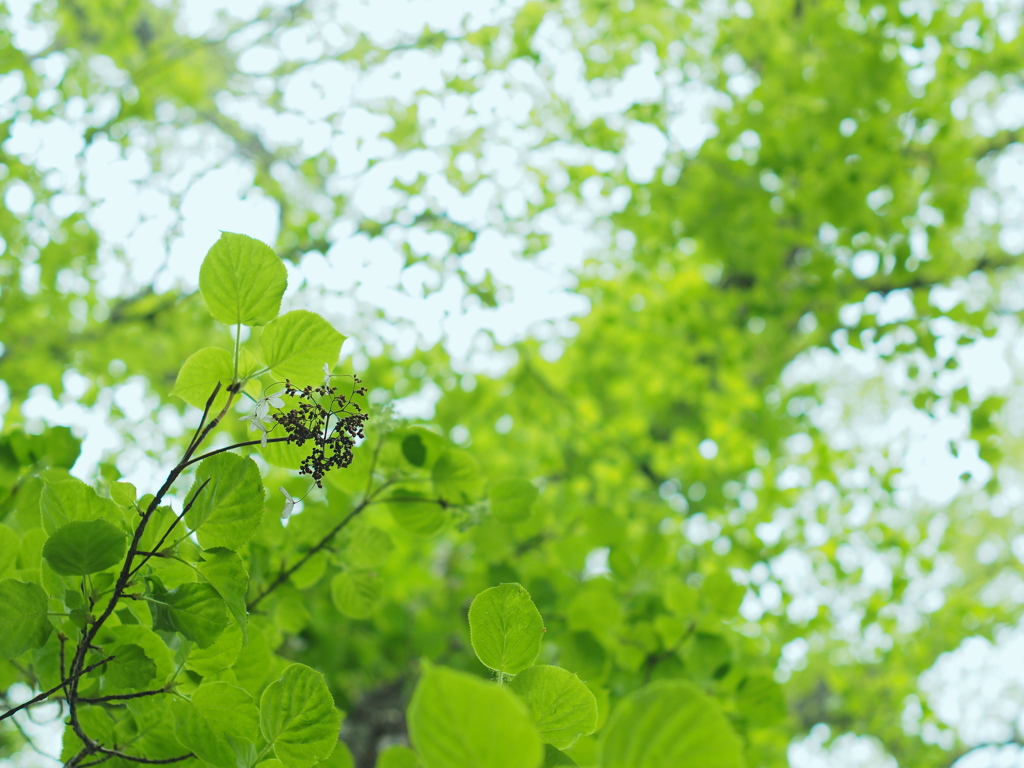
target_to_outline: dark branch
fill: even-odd
[[[72,675],[53,688],[39,694],[28,701],[9,710],[0,716],[0,721],[9,718],[19,711],[42,701],[64,688],[75,679],[107,663],[116,657],[112,655],[83,669],[79,672]]]

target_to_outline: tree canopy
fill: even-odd
[[[440,768],[824,765],[928,767],[1018,759],[1024,701],[1020,680],[1024,427],[1020,415],[1024,171],[1022,6],[1009,2],[579,0],[196,3],[147,0],[41,0],[0,5],[0,753],[31,764]]]

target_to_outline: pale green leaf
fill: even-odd
[[[213,586],[207,583],[186,583],[174,590],[159,597],[160,605],[166,610],[169,626],[194,642],[201,648],[208,648],[214,643],[230,622],[225,603]]]
[[[477,656],[487,667],[506,675],[515,675],[533,664],[539,654],[544,630],[542,617],[526,590],[520,584],[504,584],[482,591],[473,601],[469,610],[470,639]]]
[[[524,670],[510,682],[511,689],[526,701],[543,742],[564,750],[573,745],[580,736],[593,733],[597,726],[598,714],[597,702],[593,694],[575,674],[556,666],[537,665]]]
[[[231,667],[239,656],[243,642],[241,630],[235,625],[231,625],[221,633],[213,643],[207,648],[193,647],[186,658],[185,663],[186,668],[204,677],[218,674]]]
[[[263,514],[264,492],[261,475],[254,461],[250,458],[227,452],[204,459],[201,463],[187,498],[196,500],[184,519],[188,526],[196,531],[199,542],[205,549],[221,547],[236,549],[249,541],[259,526]],[[208,480],[204,489],[198,490]]]
[[[539,768],[543,758],[543,746],[524,703],[509,691],[470,675],[424,663],[423,675],[418,683],[408,710],[409,737],[425,768]]]
[[[47,616],[47,598],[45,592],[37,585],[9,579],[0,580],[0,653],[0,662],[15,658],[28,651],[42,646],[49,636],[52,627]]]
[[[245,600],[249,577],[238,554],[226,548],[214,548],[203,551],[202,559],[196,566],[200,575],[214,587],[223,599],[232,616],[242,631],[243,638],[245,637],[247,625],[247,614]]]
[[[386,563],[394,549],[394,545],[390,536],[383,530],[374,526],[365,525],[357,528],[347,546],[342,556],[342,560],[353,568],[378,568]]]
[[[293,664],[286,669],[280,679],[270,684],[263,692],[260,703],[260,725],[264,737],[272,747],[275,755],[289,768],[307,768],[329,757],[337,744],[342,715],[334,706],[333,699],[322,674],[303,664]]]
[[[103,519],[114,524],[121,519],[120,511],[112,500],[100,497],[92,488],[79,479],[55,473],[46,473],[39,503],[43,528],[48,535],[52,535],[60,528],[72,521],[85,521]]]
[[[296,310],[282,315],[264,328],[260,337],[262,359],[277,379],[289,379],[292,383],[303,385],[321,382],[324,376],[323,367],[326,363],[330,369],[337,363],[344,337],[319,315],[305,310]]]
[[[200,290],[211,315],[220,322],[227,324],[263,325],[274,319],[278,314],[282,297],[287,285],[287,272],[283,263],[268,245],[245,235],[223,232],[204,258],[199,275]]]
[[[435,501],[431,501],[418,492],[403,488],[397,488],[387,500],[387,508],[396,523],[409,532],[420,535],[431,535],[439,531],[443,527],[445,520],[445,515],[441,506]]]
[[[215,414],[221,410],[228,397],[227,389],[233,379],[235,371],[231,352],[221,348],[207,347],[193,353],[185,362],[179,372],[172,393],[196,408],[203,409],[219,382],[220,386],[218,393],[211,406],[211,412]],[[239,354],[239,378],[244,379],[256,372],[259,368],[258,362],[244,347]],[[243,389],[255,398],[259,393],[259,384],[251,380]]]
[[[620,701],[602,730],[598,750],[600,768],[663,768],[667,765],[690,765],[711,768],[742,768],[744,764],[742,745],[718,702],[689,682],[674,680],[656,682],[630,694]]]
[[[469,503],[475,501],[481,496],[484,483],[477,461],[467,452],[455,449],[449,449],[443,453],[434,465],[431,474],[436,494],[442,499],[450,503]]]
[[[231,736],[255,742],[259,732],[259,712],[250,694],[243,689],[225,682],[215,681],[202,683],[191,695],[191,702],[205,718],[214,731],[221,736]]]

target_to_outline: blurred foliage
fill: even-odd
[[[287,658],[321,670],[347,719],[343,729],[359,766],[372,766],[379,748],[406,741],[405,712],[422,658],[480,675],[465,620],[472,597],[501,583],[522,583],[545,619],[546,636],[538,663],[563,665],[585,681],[600,705],[599,730],[617,703],[657,679],[688,680],[717,699],[742,738],[748,766],[782,765],[788,745],[816,724],[874,737],[906,768],[951,764],[973,745],[958,741],[919,694],[918,676],[968,636],[990,637],[1019,619],[1021,565],[1011,545],[1020,526],[1020,400],[1011,391],[968,387],[963,353],[1019,334],[1021,274],[995,219],[974,209],[1000,160],[1021,149],[1019,127],[979,123],[977,113],[1022,86],[1020,12],[1007,4],[815,0],[715,3],[588,0],[501,5],[492,24],[469,14],[455,23],[381,37],[346,24],[346,5],[324,1],[263,8],[244,23],[225,16],[194,37],[168,4],[136,0],[49,0],[32,5],[30,23],[0,6],[0,376],[8,402],[0,451],[0,516],[13,530],[39,497],[41,468],[61,465],[60,436],[23,405],[40,384],[62,403],[106,404],[122,442],[90,480],[105,494],[139,456],[174,462],[188,439],[166,425],[196,412],[170,393],[185,358],[204,346],[233,347],[190,286],[112,285],[108,275],[131,271],[124,246],[105,241],[87,181],[62,178],[12,138],[62,120],[80,134],[79,155],[103,141],[146,157],[154,179],[181,173],[180,158],[210,148],[211,164],[240,161],[279,212],[278,255],[297,267],[310,252],[345,262],[332,245],[346,226],[371,241],[403,242],[406,271],[416,266],[465,286],[465,306],[501,310],[511,295],[502,275],[471,267],[469,255],[487,230],[519,237],[521,261],[542,263],[558,245],[546,221],[584,221],[603,244],[577,272],[575,290],[592,308],[573,325],[541,328],[544,338],[491,346],[515,361],[504,372],[484,375],[438,345],[409,353],[377,330],[409,322],[308,281],[289,301],[322,312],[354,337],[346,352],[377,404],[440,390],[434,417],[421,433],[428,457],[437,432],[468,448],[490,482],[529,480],[540,492],[526,520],[490,515],[487,504],[416,520],[425,536],[402,533],[382,505],[365,516],[394,546],[373,562],[374,588],[336,587],[346,548],[321,553],[262,605],[247,648],[257,691]],[[383,78],[426,62],[447,57],[441,85],[399,97],[383,94],[295,120],[290,140],[270,130],[272,118],[296,114],[287,85],[332,62]],[[266,527],[249,544],[251,591],[272,579],[278,555],[294,559],[359,496],[364,448],[346,477],[310,500],[288,528]],[[949,503],[929,503],[905,483],[908,440],[899,423],[960,423],[948,451],[979,456]],[[463,193],[488,183],[488,153],[506,144],[520,154],[522,206],[502,187],[482,223],[451,211],[427,190],[438,175]],[[374,218],[352,205],[359,179],[426,150],[441,160],[438,173],[383,174],[394,197]],[[345,140],[345,108],[380,118],[379,145],[345,171],[315,131]],[[605,115],[572,92],[562,70],[579,71],[594,99],[631,88],[644,61],[653,61],[659,84]],[[152,419],[132,421],[116,393],[141,380]],[[527,99],[516,120],[487,110],[488,87]],[[626,162],[638,141],[667,147],[653,175]],[[293,473],[270,466],[263,484],[301,495],[307,488]],[[585,736],[566,752],[582,766],[596,763],[599,736]],[[293,51],[259,70],[240,61],[253,48]],[[441,236],[441,255],[401,233]],[[439,140],[439,114],[466,115]],[[2,664],[0,689],[22,678],[14,665]],[[3,730],[0,751],[18,747],[23,736]],[[387,467],[411,460],[393,440]],[[171,206],[180,205],[188,185],[169,184]],[[374,598],[337,606],[342,591]],[[42,48],[33,44],[25,28],[44,31]],[[263,117],[243,117],[243,100]]]

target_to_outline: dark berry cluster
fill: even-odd
[[[301,447],[308,441],[313,441],[312,452],[300,463],[300,474],[311,475],[318,487],[322,487],[322,478],[330,469],[348,467],[353,459],[353,448],[358,440],[364,437],[364,423],[369,417],[353,399],[357,396],[366,396],[366,387],[356,387],[361,381],[354,376],[354,384],[348,395],[342,394],[327,381],[319,386],[309,386],[299,389],[286,379],[284,394],[297,398],[299,402],[293,409],[272,414],[272,419],[288,433],[287,441]]]

